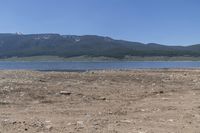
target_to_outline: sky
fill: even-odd
[[[0,0],[0,33],[12,33],[21,32],[25,34],[46,33],[56,33],[68,35],[93,35],[108,36],[117,39],[147,43],[158,43],[168,45],[183,45],[200,44],[200,0]]]

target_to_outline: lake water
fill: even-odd
[[[127,62],[123,61],[109,62],[9,62],[1,61],[0,64],[0,70],[17,70],[21,69],[26,70],[48,70],[67,71],[75,71],[94,70],[98,70],[115,69],[115,70],[119,69],[123,70],[132,69],[146,69],[165,68],[200,68],[200,62],[186,61],[155,61],[157,62],[151,61],[137,61]]]

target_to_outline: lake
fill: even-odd
[[[118,69],[122,70],[139,69],[149,69],[168,68],[200,68],[200,62],[194,61],[123,61],[103,62],[58,62],[54,61],[48,62],[16,62],[0,61],[0,70],[44,70],[49,71],[53,70],[60,71],[76,71],[95,70],[104,70],[113,69],[118,70]]]

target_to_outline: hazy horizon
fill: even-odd
[[[128,0],[124,1],[120,0],[68,0],[28,0],[30,1],[24,0],[17,1],[9,0],[2,0],[0,3],[0,14],[1,18],[0,27],[0,33],[10,33],[21,32],[24,34],[51,33],[56,33],[64,35],[90,35],[107,36],[119,40],[123,40],[146,43],[157,43],[167,45],[180,45],[184,46],[189,45],[199,44],[200,42],[199,36],[200,32],[200,13],[199,15],[200,10],[198,6],[200,1],[196,0],[170,0],[166,1],[156,0]]]

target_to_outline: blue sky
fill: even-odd
[[[200,0],[0,0],[0,33],[9,33],[22,32],[27,34],[34,33],[53,33],[66,34],[85,35],[87,34],[109,36],[114,38],[147,43],[153,42],[170,45],[187,45],[200,43]]]

